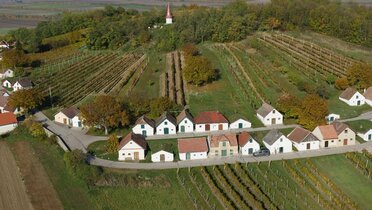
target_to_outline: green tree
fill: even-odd
[[[344,77],[337,79],[335,82],[335,87],[340,90],[344,90],[349,87],[348,80],[346,77]]]
[[[32,136],[38,138],[46,138],[46,134],[44,129],[41,123],[35,122],[34,121],[30,127],[29,126],[29,131]]]
[[[299,114],[298,123],[307,129],[312,130],[318,125],[322,125],[326,123],[325,118],[325,116],[329,113],[327,101],[319,96],[315,94],[311,94],[313,95],[307,95],[303,100],[301,104],[301,111]]]
[[[106,148],[107,152],[112,153],[113,153],[117,152],[119,144],[119,143],[118,139],[116,135],[110,135],[107,141]]]
[[[298,116],[300,112],[300,108],[301,104],[300,99],[293,95],[286,93],[284,93],[278,98],[277,103],[277,107],[280,112],[284,113],[287,118],[298,118]]]
[[[370,64],[355,64],[348,69],[347,74],[347,79],[350,86],[355,86],[359,89],[364,89],[372,86],[372,65]]]
[[[44,100],[44,96],[42,95],[41,91],[35,88],[31,88],[33,89],[23,89],[16,91],[12,94],[9,96],[9,100],[8,102],[9,106],[16,108],[22,108],[25,114],[31,113],[29,112],[42,104]]]
[[[189,56],[185,58],[186,60],[186,65],[184,71],[184,75],[185,79],[188,83],[193,84],[199,86],[203,85],[217,79],[218,77],[218,72],[214,69],[212,67],[210,62],[206,57],[202,56]]]
[[[23,51],[22,51],[15,49],[11,49],[13,50],[8,50],[4,52],[3,52],[2,56],[3,56],[2,64],[7,68],[12,68],[16,67],[25,66],[28,62],[28,60]]]

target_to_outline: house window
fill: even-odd
[[[123,157],[125,154],[126,153],[122,153]]]
[[[273,114],[275,114],[275,110],[273,110]]]
[[[357,94],[356,99],[358,99],[358,95]]]
[[[283,140],[284,139],[280,138],[280,142],[283,142]]]
[[[354,140],[352,139],[354,138],[350,138],[350,141]]]
[[[339,142],[341,142],[341,139],[339,139]]]
[[[254,141],[251,139],[250,138],[249,143],[252,143]]]
[[[230,150],[230,154],[232,157],[233,153],[233,150],[231,148]]]
[[[168,122],[166,121],[165,120],[164,125],[168,125]]]
[[[184,123],[187,123],[187,120],[184,120]]]
[[[128,153],[129,157],[131,154],[132,153]]]
[[[349,130],[345,129],[344,133],[348,133],[348,131]]]
[[[145,125],[141,125],[141,129],[144,129],[145,127]]]
[[[225,147],[226,147],[226,142],[222,142],[222,146]]]
[[[335,140],[330,141],[333,143],[334,141]]]

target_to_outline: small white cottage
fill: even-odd
[[[251,155],[255,152],[260,150],[260,146],[253,138],[248,132],[243,132],[238,135],[239,153],[242,155]]]
[[[364,133],[358,133],[357,135],[363,139],[365,141],[372,141],[372,129],[370,129]]]
[[[77,108],[73,107],[69,107],[62,110],[54,116],[56,122],[74,127],[83,127],[82,121],[80,116],[80,112]]]
[[[16,128],[18,124],[16,123],[18,122],[16,116],[11,112],[7,112],[9,113],[0,113],[0,135],[2,135],[8,133],[12,131]]]
[[[360,93],[353,88],[351,87],[350,87],[343,91],[339,97],[339,101],[340,100],[346,103],[350,106],[360,106],[365,104],[365,97]]]
[[[238,129],[247,128],[251,128],[251,122],[248,121],[242,118],[240,118],[236,120],[230,124],[230,129]]]
[[[257,110],[257,116],[260,121],[266,126],[277,125],[283,124],[283,115],[275,109],[270,105],[266,103],[262,103],[264,104]]]
[[[364,93],[365,101],[369,106],[372,106],[372,87],[369,87]]]
[[[336,120],[340,119],[340,115],[333,113],[330,114],[325,117],[325,118],[328,124],[329,124]]]
[[[197,117],[194,118],[195,128],[195,132],[218,131],[219,130],[228,130],[229,125],[229,121],[227,120],[223,114],[217,111],[206,111],[204,112],[200,112]]]
[[[147,136],[153,136],[154,134],[155,129],[155,125],[154,121],[150,119],[143,115],[144,116],[139,117],[135,123],[135,125],[132,129],[132,132],[136,134],[140,134],[146,137]]]
[[[152,154],[151,157],[151,161],[154,162],[170,162],[174,161],[174,154],[170,152],[163,150],[161,150],[157,152]]]
[[[278,130],[272,130],[268,133],[267,133],[263,140],[264,145],[269,149],[271,154],[285,153],[292,152],[292,142],[284,135]]]
[[[200,137],[198,138],[178,139],[178,146],[179,156],[180,160],[190,160],[203,159],[207,158],[208,150],[208,146],[206,137]]]
[[[305,129],[300,127],[297,127],[288,135],[288,139],[292,141],[293,144],[299,152],[300,151],[311,150],[315,150],[320,148],[320,143],[319,139],[315,136],[309,131]]]
[[[0,78],[5,79],[5,78],[14,77],[14,71],[10,69],[5,70],[3,73],[0,73]]]
[[[12,88],[13,84],[9,79],[5,79],[4,81],[3,79],[2,86],[9,89]]]
[[[142,135],[138,134],[135,134],[131,132],[120,142],[118,150],[118,159],[119,161],[130,160],[143,160],[145,159],[145,155],[147,148],[147,143]]]
[[[181,133],[189,133],[194,131],[194,121],[192,115],[187,111],[189,110],[184,110],[177,116],[178,132]]]
[[[176,134],[177,121],[176,120],[173,116],[166,112],[164,112],[163,115],[156,120],[156,125],[155,123],[156,129],[156,133],[157,135],[161,135]]]
[[[29,89],[33,87],[32,81],[26,78],[23,78],[18,80],[13,84],[12,89],[13,87],[13,91],[17,91],[23,89]]]

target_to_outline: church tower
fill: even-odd
[[[172,24],[173,20],[172,22],[172,16],[169,2],[167,5],[166,23],[167,24]]]

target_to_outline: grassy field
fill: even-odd
[[[369,130],[370,129],[372,129],[372,121],[366,120],[357,120],[359,121],[355,121],[347,122],[347,123],[351,128],[352,129],[356,132],[360,132],[363,133]]]

